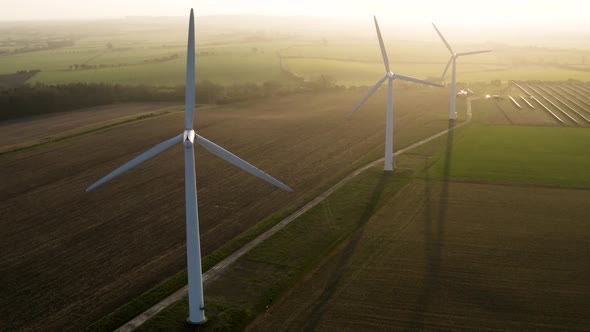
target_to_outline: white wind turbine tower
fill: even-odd
[[[375,93],[387,78],[388,80],[388,96],[386,128],[385,156],[384,161],[384,171],[392,171],[394,163],[393,160],[393,81],[398,78],[403,80],[428,85],[442,87],[442,85],[395,73],[390,70],[389,61],[380,30],[376,17],[374,15],[374,22],[386,71],[385,76],[379,80],[373,88],[369,92],[350,113],[349,117],[361,107],[371,95]]]
[[[191,9],[188,36],[186,84],[185,115],[185,128],[184,132],[175,137],[161,143],[133,159],[121,167],[112,172],[86,189],[87,192],[94,189],[140,164],[180,143],[184,145],[185,163],[186,229],[189,300],[189,315],[188,322],[194,324],[204,323],[206,320],[204,308],[202,275],[198,215],[194,146],[195,141],[201,145],[210,152],[247,172],[264,180],[286,191],[293,191],[289,187],[207,139],[195,133],[193,129],[193,117],[195,105],[195,55],[194,22],[193,10]]]
[[[440,37],[451,54],[449,61],[447,64],[441,77],[442,82],[452,61],[452,80],[451,89],[450,112],[449,119],[454,120],[456,117],[456,59],[461,56],[471,55],[475,54],[491,52],[493,50],[486,50],[466,52],[456,53],[453,51],[450,45],[446,40],[441,33],[437,28],[434,23],[431,23]]]

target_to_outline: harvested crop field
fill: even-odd
[[[182,131],[184,114],[171,113],[161,117],[135,122],[33,149],[0,156],[0,182],[4,188],[0,194],[1,227],[0,242],[0,327],[4,330],[20,329],[79,330],[185,267],[185,244],[183,159],[180,147],[174,148],[93,192],[84,194],[86,187],[136,155]],[[327,184],[354,162],[381,145],[384,136],[385,94],[376,94],[351,121],[345,116],[366,91],[352,92],[343,91],[320,94],[302,94],[213,108],[197,111],[195,126],[199,133],[234,152],[295,189],[295,194],[284,193],[206,153],[203,149],[196,149],[203,253],[207,255],[268,216],[290,206],[299,205],[321,186]],[[442,89],[402,90],[396,92],[396,147],[407,145],[447,127],[448,94]]]
[[[95,107],[73,111],[44,115],[22,119],[0,122],[0,153],[6,152],[74,135],[91,130],[142,117],[161,114],[168,112],[182,110],[184,106],[177,103],[129,103]]]
[[[544,187],[435,181],[427,178],[417,179],[391,199],[348,244],[336,252],[285,297],[276,303],[250,326],[250,330],[360,330],[364,329],[409,330],[487,330],[491,329],[520,331],[561,330],[588,330],[590,326],[590,229],[587,224],[590,219],[587,203],[590,199],[590,190],[564,189]]]

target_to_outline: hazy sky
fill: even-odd
[[[164,0],[160,1],[148,0],[109,0],[91,1],[69,0],[0,0],[0,20],[79,19],[118,17],[138,15],[157,16],[185,16],[190,8],[194,7],[198,15],[234,14],[293,15],[326,16],[337,18],[363,18],[376,13],[381,20],[400,21],[416,20],[435,21],[444,23],[488,25],[542,25],[546,27],[589,30],[590,26],[589,17],[590,2],[585,0],[497,0],[486,2],[475,0],[406,0],[402,1],[382,0],[275,0],[268,1],[254,0]]]

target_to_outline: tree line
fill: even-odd
[[[38,84],[32,85],[26,85],[10,88],[0,89],[0,120],[4,120],[65,111],[88,107],[127,102],[184,101],[185,91],[185,86],[167,87],[161,87],[141,85],[134,86],[114,84],[90,83],[78,83],[59,85]],[[213,104],[221,104],[286,94],[340,88],[334,84],[334,81],[324,76],[320,76],[296,86],[285,85],[277,81],[267,81],[262,84],[253,83],[225,86],[208,81],[198,82],[196,86],[196,99],[198,103]]]

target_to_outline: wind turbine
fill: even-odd
[[[453,64],[452,69],[451,99],[450,106],[450,112],[449,119],[454,120],[456,117],[456,59],[461,56],[471,55],[475,54],[491,52],[493,50],[486,50],[466,52],[456,53],[453,51],[450,45],[443,36],[434,23],[431,23],[440,37],[451,54],[450,58],[441,77],[441,81],[443,81],[446,74],[451,63]]]
[[[392,171],[394,162],[393,161],[393,81],[398,78],[406,81],[428,85],[442,87],[443,85],[422,80],[401,74],[393,73],[390,69],[389,61],[380,30],[376,17],[374,15],[374,22],[386,71],[385,76],[379,80],[373,88],[369,92],[349,114],[349,117],[353,115],[366,101],[370,96],[374,94],[383,83],[388,79],[388,102],[387,107],[386,130],[385,152],[384,165],[384,171]]]
[[[188,36],[185,108],[185,129],[183,133],[159,144],[130,161],[87,188],[86,192],[90,191],[157,155],[180,143],[184,145],[185,163],[186,229],[189,300],[189,317],[187,321],[192,324],[200,324],[206,321],[204,304],[199,232],[195,164],[194,143],[197,142],[210,152],[243,170],[284,190],[292,192],[291,188],[207,139],[195,133],[193,129],[193,117],[195,105],[195,53],[194,20],[193,10],[191,8]]]

